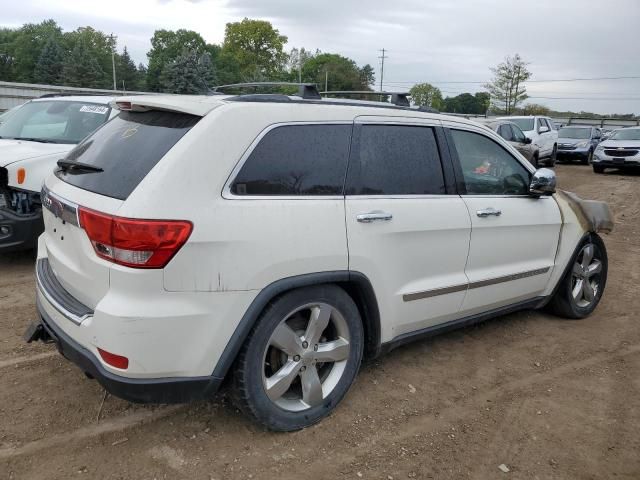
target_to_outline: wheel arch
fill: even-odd
[[[373,358],[379,355],[381,350],[380,315],[377,301],[374,290],[368,278],[363,273],[345,270],[311,273],[280,279],[262,289],[247,309],[227,344],[214,369],[212,376],[222,379],[227,375],[247,337],[255,325],[266,306],[277,297],[296,289],[310,286],[326,284],[335,284],[344,289],[351,297],[357,305],[363,324],[365,339],[365,358]]]

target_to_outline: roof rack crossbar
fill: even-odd
[[[383,96],[390,96],[390,103],[399,106],[405,107],[409,107],[410,103],[408,98],[411,94],[408,92],[401,92],[379,91],[325,91],[320,94],[327,95],[347,95],[351,94],[360,95]]]
[[[220,89],[256,87],[281,86],[294,86],[298,87],[297,95],[304,99],[321,99],[321,95],[318,91],[316,84],[312,83],[284,82],[251,82],[247,83],[240,83],[216,86],[212,89],[216,94]]]

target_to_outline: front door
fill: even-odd
[[[471,224],[466,206],[461,197],[446,190],[440,152],[448,153],[439,122],[375,117],[363,117],[356,122],[346,186],[346,219],[350,270],[362,273],[370,279],[376,293],[382,319],[382,340],[387,341],[402,334],[431,326],[453,318],[458,314],[464,298],[467,282],[464,271],[468,250]]]
[[[461,310],[465,315],[489,310],[536,297],[546,288],[553,268],[561,224],[560,210],[553,197],[547,196],[535,198],[527,194],[532,172],[503,146],[477,129],[459,126],[448,131],[455,163],[462,178],[463,199],[468,209],[472,224],[472,230],[469,254],[465,271],[469,281],[469,287]]]

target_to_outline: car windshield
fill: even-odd
[[[508,120],[514,123],[523,131],[530,131],[534,130],[534,119],[532,118],[511,118]]]
[[[609,138],[611,140],[636,140],[640,141],[640,129],[624,129],[618,130],[613,132]]]
[[[47,143],[53,143],[76,144],[103,124],[109,117],[110,109],[108,105],[75,101],[54,100],[50,101],[31,101],[11,113],[0,125],[0,138],[19,139]]]
[[[589,139],[591,136],[591,132],[589,128],[574,128],[566,127],[559,130],[558,135],[560,138],[581,139]]]

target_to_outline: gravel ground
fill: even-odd
[[[617,222],[615,232],[605,236],[610,261],[608,286],[601,304],[590,318],[580,321],[565,321],[542,312],[522,312],[404,347],[364,367],[350,393],[332,416],[312,428],[290,434],[269,433],[249,422],[221,395],[209,402],[177,406],[139,406],[108,396],[101,410],[103,390],[57,354],[52,346],[23,344],[21,336],[28,322],[34,318],[34,281],[32,259],[27,255],[0,256],[0,479],[89,478],[145,479],[369,478],[386,480],[411,478],[458,479],[569,479],[640,479],[640,332],[638,328],[640,269],[640,175],[613,173],[595,176],[589,167],[574,165],[557,166],[560,187],[610,204]]]

